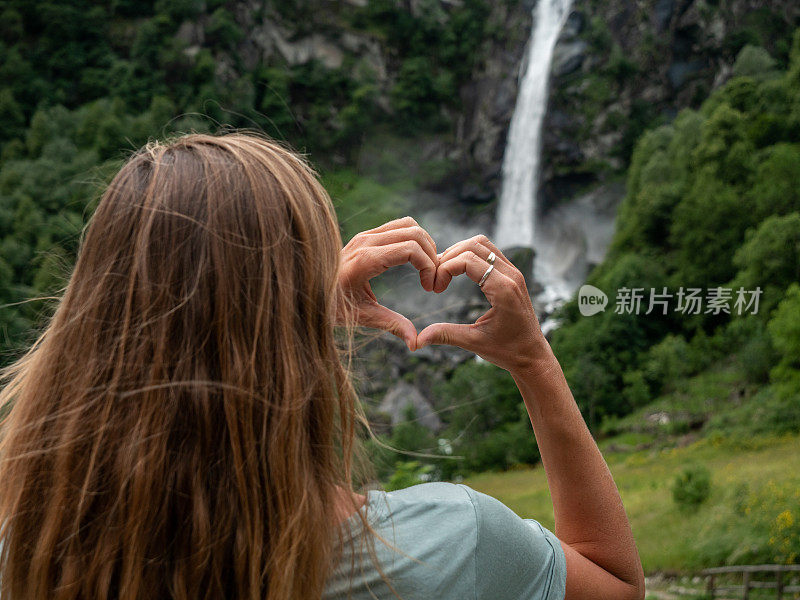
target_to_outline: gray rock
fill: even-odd
[[[657,0],[654,10],[653,15],[656,29],[659,33],[665,31],[669,26],[674,10],[674,0]]]
[[[392,427],[396,426],[400,423],[406,421],[406,412],[409,405],[414,408],[417,422],[427,428],[435,432],[441,429],[442,424],[441,420],[430,404],[416,387],[404,381],[400,381],[387,392],[377,409],[377,410],[390,416]]]
[[[673,89],[679,89],[690,79],[705,68],[704,62],[700,60],[695,60],[686,62],[682,61],[673,63],[669,68],[667,74],[668,78]]]
[[[560,38],[566,40],[573,39],[583,31],[586,19],[583,13],[579,11],[572,11],[569,15],[564,25],[560,34]]]
[[[175,36],[180,41],[186,44],[187,46],[202,45],[204,41],[204,30],[201,23],[193,21],[184,21],[180,26]]]
[[[575,71],[582,66],[588,45],[584,40],[577,40],[576,41],[557,44],[554,50],[552,65],[552,72],[555,76],[560,77],[566,75]]]
[[[514,265],[517,269],[525,275],[527,280],[533,270],[534,250],[528,247],[511,247],[511,248],[502,248],[503,253]]]
[[[459,201],[469,204],[484,204],[494,199],[494,195],[492,191],[473,182],[468,182],[463,185],[459,191],[458,197]]]

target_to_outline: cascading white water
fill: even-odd
[[[548,95],[548,83],[553,52],[558,35],[568,15],[571,0],[539,0],[534,11],[534,23],[526,57],[524,61],[525,71],[521,79],[515,108],[510,125],[502,169],[503,177],[502,189],[497,218],[496,240],[503,246],[534,247],[536,200],[540,164],[542,123],[546,112]]]
[[[547,104],[551,61],[558,36],[567,18],[572,0],[538,0],[533,16],[534,22],[525,62],[525,71],[520,83],[503,159],[503,183],[497,215],[497,229],[495,237],[499,245],[505,248],[516,246],[531,248],[535,250],[533,277],[544,288],[539,300],[550,308],[569,297],[586,274],[586,239],[575,228],[575,223],[558,218],[564,211],[551,216],[549,223],[543,223],[535,202],[539,189],[539,174],[542,148],[541,135]]]

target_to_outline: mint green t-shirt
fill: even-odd
[[[460,484],[427,483],[394,492],[369,491],[365,508],[369,522],[379,535],[400,550],[393,550],[378,539],[373,542],[379,563],[399,596],[404,600],[563,600],[565,591],[566,565],[563,551],[556,536],[533,519],[522,519],[500,501]],[[351,598],[355,600],[396,598],[382,579],[363,543],[347,542],[340,562],[328,581],[324,600]],[[358,516],[353,514],[347,522],[356,537],[363,527]]]

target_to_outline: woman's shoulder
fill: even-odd
[[[393,521],[402,520],[426,521],[435,523],[452,519],[462,519],[465,514],[474,513],[474,507],[469,488],[461,485],[443,482],[430,482],[392,491],[372,490],[367,493],[368,508],[372,513],[374,522],[389,520]]]
[[[462,484],[457,484],[445,482],[431,482],[429,483],[423,483],[394,491],[382,492],[389,501],[400,502],[438,502],[458,504],[471,503],[470,488]]]
[[[523,519],[501,501],[463,484],[431,482],[391,492],[373,491],[368,492],[369,509],[373,511],[374,524],[379,533],[410,556],[426,557],[427,567],[439,579],[446,578],[448,589],[459,589],[466,584],[471,594],[483,598],[543,598],[549,600],[563,598],[566,567],[563,551],[555,535],[532,519]],[[405,566],[418,574],[419,565],[412,561]]]
[[[444,482],[432,482],[420,484],[394,491],[373,491],[368,494],[369,501],[373,505],[381,505],[393,509],[398,509],[423,505],[427,508],[439,507],[445,510],[469,510],[474,512],[476,518],[479,522],[484,513],[494,514],[499,512],[509,516],[514,514],[508,507],[499,500],[491,496],[476,490],[467,485]]]
[[[371,490],[367,495],[369,507],[373,512],[385,517],[390,514],[397,516],[410,515],[431,518],[440,517],[442,513],[452,513],[461,517],[466,510],[474,516],[473,522],[478,526],[488,517],[488,521],[496,521],[498,517],[522,521],[516,514],[498,499],[474,489],[467,485],[444,482],[429,482],[393,491]]]

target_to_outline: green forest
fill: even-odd
[[[712,288],[762,290],[756,314],[735,309],[731,301],[730,312],[706,310],[697,315],[663,315],[657,310],[648,315],[618,314],[610,310],[592,319],[579,318],[575,302],[564,308],[564,325],[555,332],[553,342],[577,396],[598,423],[608,416],[606,428],[614,429],[614,418],[626,415],[660,395],[674,392],[681,381],[725,364],[740,371],[746,397],[758,395],[755,414],[745,406],[714,426],[745,429],[797,431],[800,426],[798,395],[800,388],[800,322],[800,95],[800,35],[796,35],[788,70],[780,71],[765,51],[741,52],[736,76],[714,93],[696,110],[683,110],[672,123],[650,130],[638,140],[627,176],[627,195],[620,209],[614,241],[605,262],[592,273],[588,282],[604,290],[638,287],[647,289]]]
[[[331,3],[321,25],[312,2],[264,1],[256,20],[274,16],[296,24],[298,36],[317,26],[369,33],[384,47],[392,77],[391,89],[379,91],[373,67],[356,54],[347,54],[337,69],[313,59],[293,67],[278,60],[244,60],[238,50],[246,40],[247,24],[225,0],[109,0],[102,2],[4,0],[0,8],[0,366],[10,363],[37,336],[69,275],[81,234],[105,183],[130,153],[151,139],[188,131],[215,132],[230,128],[253,129],[281,139],[310,156],[338,207],[345,240],[359,230],[404,214],[402,191],[446,175],[449,165],[430,165],[426,173],[398,177],[399,183],[376,182],[357,173],[353,159],[366,138],[379,135],[407,146],[420,136],[452,137],[461,108],[459,92],[485,57],[485,41],[504,35],[488,17],[492,3],[482,0],[462,0],[443,14],[437,2],[414,14],[393,0],[373,0],[360,7]],[[788,440],[797,450],[800,430],[800,29],[772,43],[783,50],[774,56],[753,37],[741,37],[728,81],[670,119],[652,115],[636,125],[637,137],[616,176],[627,184],[610,250],[586,281],[609,295],[609,309],[591,317],[581,316],[577,297],[560,308],[551,342],[589,427],[609,447],[635,452],[676,448],[681,438],[734,450],[744,440]],[[453,404],[437,434],[417,423],[411,410],[406,421],[368,442],[380,476],[390,489],[433,478],[450,480],[535,465],[539,454],[517,388],[508,374],[486,363],[467,361],[449,369],[433,390],[443,404]],[[751,543],[744,552],[730,529],[682,568],[744,560],[800,562],[800,501],[789,492],[770,498],[764,487],[733,490],[718,501],[730,507],[766,506],[747,534]],[[615,312],[614,297],[623,288],[676,292],[689,288],[761,291],[757,310],[702,311],[697,314]],[[674,503],[704,503],[704,470],[681,472]],[[190,47],[179,31],[187,21],[201,26],[203,44]],[[614,78],[630,76],[621,66]]]
[[[244,35],[228,4],[218,0],[67,2],[13,0],[3,2],[0,14],[0,197],[0,357],[7,363],[29,338],[47,305],[25,300],[52,295],[63,283],[75,255],[80,232],[106,182],[127,156],[151,138],[189,131],[206,132],[231,128],[256,130],[289,142],[297,149],[308,153],[343,197],[352,187],[355,208],[366,192],[375,197],[375,188],[360,189],[344,166],[366,130],[427,132],[447,129],[452,118],[447,109],[458,99],[457,88],[469,74],[487,32],[487,4],[480,0],[467,0],[443,22],[434,14],[411,15],[390,0],[371,2],[362,9],[344,9],[338,26],[371,32],[389,46],[397,75],[389,94],[390,106],[378,105],[370,65],[344,63],[340,69],[327,68],[316,59],[291,68],[277,61],[244,65],[234,48]],[[311,22],[309,4],[276,1],[265,3],[261,10],[299,23]],[[204,25],[204,45],[193,55],[176,34],[186,20],[197,20]],[[352,228],[344,232],[349,238],[364,219],[349,220],[350,205],[344,197],[339,211]],[[397,215],[379,208],[371,214],[370,226]],[[226,71],[220,68],[223,60],[231,63]]]

